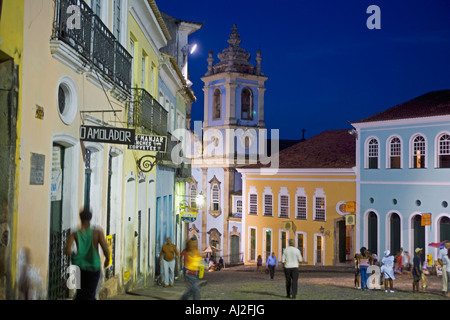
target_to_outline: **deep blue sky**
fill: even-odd
[[[242,41],[241,46],[250,53],[253,65],[258,48],[262,50],[263,71],[269,78],[266,83],[265,108],[265,121],[268,129],[279,129],[281,139],[300,139],[302,127],[306,129],[307,138],[329,129],[350,128],[349,121],[359,120],[430,91],[450,88],[450,0],[240,0],[212,1],[208,0],[156,0],[160,10],[179,19],[204,23],[203,28],[190,36],[190,43],[197,43],[200,49],[188,59],[193,89],[198,100],[193,106],[193,120],[203,120],[203,83],[200,79],[206,72],[208,51],[212,50],[217,63],[217,54],[228,46],[227,42],[233,24],[237,24]],[[370,5],[378,5],[381,10],[381,30],[369,30],[365,24],[370,15],[365,12]]]

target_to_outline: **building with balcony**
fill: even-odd
[[[154,277],[160,273],[158,261],[160,250],[167,237],[171,237],[173,243],[177,245],[180,252],[184,247],[184,226],[177,217],[179,202],[185,198],[185,164],[172,160],[172,152],[184,138],[186,125],[186,104],[192,104],[195,98],[174,57],[179,54],[173,43],[179,39],[178,29],[172,26],[173,20],[166,20],[167,15],[159,11],[155,1],[130,0],[128,49],[133,58],[132,66],[131,97],[127,106],[127,127],[135,130],[140,142],[125,151],[124,178],[125,182],[124,209],[124,268],[121,278],[125,287],[129,289],[153,284]],[[199,23],[195,30],[201,28]]]
[[[119,141],[97,141],[82,138],[80,134],[83,125],[117,130],[126,130],[126,103],[130,98],[132,56],[128,53],[126,40],[128,0],[110,1],[55,0],[42,2],[26,1],[24,6],[23,59],[23,81],[21,98],[25,106],[19,124],[22,129],[18,151],[19,159],[18,182],[20,190],[18,196],[15,243],[19,263],[15,265],[18,281],[24,274],[27,251],[31,254],[29,265],[34,298],[63,299],[72,295],[66,283],[70,259],[62,253],[68,233],[79,225],[79,211],[83,208],[89,208],[93,214],[92,224],[102,228],[106,234],[112,250],[112,263],[105,273],[101,293],[117,291],[121,267],[122,215],[122,190],[124,151],[126,147]]]
[[[167,139],[167,112],[155,98],[159,89],[160,55],[160,49],[167,45],[170,36],[164,23],[155,1],[129,0],[127,45],[128,50],[133,58],[131,66],[131,97],[127,105],[126,124],[129,129],[134,129],[141,143],[125,149],[124,174],[124,201],[123,212],[124,216],[123,225],[123,267],[120,278],[126,290],[153,284],[157,261],[155,257],[158,252],[155,248],[155,232],[157,220],[156,213],[156,184],[158,180],[156,166],[156,158],[160,151],[165,151],[167,140],[156,145],[149,137],[161,137]]]
[[[365,246],[372,252],[380,254],[387,249],[396,254],[401,248],[412,256],[415,248],[419,247],[424,249],[424,257],[430,253],[436,260],[437,250],[427,245],[431,242],[439,242],[450,239],[450,210],[448,206],[450,190],[450,164],[449,160],[450,154],[450,90],[440,90],[427,93],[364,119],[352,123],[357,137],[357,218],[356,223],[357,229],[356,242],[358,247]]]
[[[199,30],[204,24],[184,21],[170,16],[166,13],[161,14],[171,37],[166,47],[161,49],[159,85],[159,93],[158,98],[161,104],[167,112],[168,119],[167,132],[168,139],[167,152],[160,154],[157,169],[159,174],[164,175],[166,179],[157,181],[157,197],[156,201],[157,215],[161,217],[160,225],[157,224],[156,234],[157,244],[157,251],[165,241],[168,235],[181,251],[185,247],[187,230],[187,225],[181,218],[181,208],[187,199],[186,182],[190,175],[190,164],[185,158],[185,144],[189,132],[187,122],[190,120],[187,113],[196,99],[190,87],[192,83],[188,79],[187,67],[188,61],[188,54],[185,49],[189,46],[189,35]],[[167,208],[165,204],[166,198],[168,202]],[[164,212],[166,207],[169,212]]]

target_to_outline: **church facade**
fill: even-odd
[[[260,161],[259,149],[265,146],[265,136],[264,107],[265,82],[268,78],[261,71],[261,52],[257,52],[255,65],[249,62],[251,55],[244,49],[240,47],[241,41],[236,25],[234,25],[228,41],[229,46],[218,54],[219,62],[214,64],[213,52],[209,51],[207,74],[201,79],[204,83],[204,119],[202,127],[194,123],[194,129],[191,154],[192,162],[192,176],[187,185],[189,203],[190,207],[198,208],[196,221],[189,224],[188,238],[197,238],[201,251],[211,246],[213,258],[223,257],[225,264],[242,262],[243,256],[241,251],[242,233],[241,223],[242,213],[242,184],[241,175],[235,168]],[[203,203],[198,203],[198,195],[202,195]]]

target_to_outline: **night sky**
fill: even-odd
[[[255,64],[256,50],[261,49],[263,58],[262,71],[267,77],[265,99],[265,121],[268,129],[279,129],[281,139],[301,139],[303,127],[308,138],[326,130],[351,128],[350,122],[359,120],[431,91],[450,88],[450,0],[444,0],[294,0],[225,0],[221,1],[199,0],[156,0],[159,10],[182,20],[204,23],[203,28],[190,36],[190,43],[197,43],[198,49],[189,59],[189,71],[197,101],[193,105],[192,120],[203,120],[203,83],[200,78],[206,73],[208,51],[212,50],[217,63],[217,54],[228,46],[227,41],[232,30],[232,25],[236,23],[242,40],[241,46],[251,54],[251,63]],[[381,29],[369,30],[365,22],[373,15],[366,12],[370,5],[377,5],[381,11]]]

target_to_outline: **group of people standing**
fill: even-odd
[[[91,226],[90,221],[93,213],[84,209],[80,214],[81,226],[78,230],[70,234],[68,238],[65,253],[71,257],[73,265],[79,266],[81,285],[77,288],[76,299],[96,299],[98,292],[98,285],[101,273],[101,262],[98,250],[100,245],[105,257],[110,256],[110,250],[107,244],[103,231]],[[359,254],[355,254],[355,287],[360,286],[361,290],[369,289],[369,277],[368,270],[371,265],[378,265],[384,282],[385,292],[394,292],[393,285],[395,278],[395,273],[404,271],[411,272],[413,280],[413,292],[419,292],[419,282],[424,280],[421,256],[424,248],[416,248],[411,266],[408,255],[401,250],[394,257],[388,249],[384,253],[383,258],[379,262],[377,256],[369,252],[366,247],[362,247]],[[160,252],[159,261],[164,272],[165,281],[164,286],[172,286],[174,281],[174,271],[177,259],[184,255],[184,272],[187,283],[187,288],[182,299],[200,299],[199,277],[202,265],[202,258],[198,249],[197,241],[189,240],[181,256],[169,237]],[[284,249],[281,261],[283,265],[286,283],[286,297],[296,299],[298,287],[299,264],[303,262],[303,258],[299,249],[295,247],[295,241],[290,238],[288,247]],[[442,267],[442,290],[446,296],[450,298],[450,250],[450,241],[446,241],[444,246],[439,250],[438,262]],[[268,257],[266,263],[270,275],[270,279],[274,279],[275,272],[278,262],[273,251]],[[257,270],[262,270],[262,259],[259,255],[257,263]],[[108,266],[109,262],[108,258],[104,261],[104,268]]]
[[[380,267],[381,276],[384,281],[384,286],[385,292],[394,292],[393,285],[396,273],[400,274],[405,273],[411,274],[413,279],[412,286],[413,293],[419,292],[420,284],[422,280],[424,290],[427,285],[427,280],[425,276],[422,260],[423,248],[416,248],[414,251],[414,256],[410,264],[409,254],[401,249],[397,254],[393,255],[389,250],[385,250],[383,258],[379,261],[377,255],[371,253],[364,247],[362,247],[359,254],[355,254],[355,288],[363,290],[371,289],[368,270],[370,266],[375,265]],[[438,262],[442,267],[442,292],[448,297],[450,297],[448,281],[450,281],[450,267],[446,267],[450,264],[450,253],[448,249],[450,248],[450,241],[447,241],[444,247],[439,250]]]

